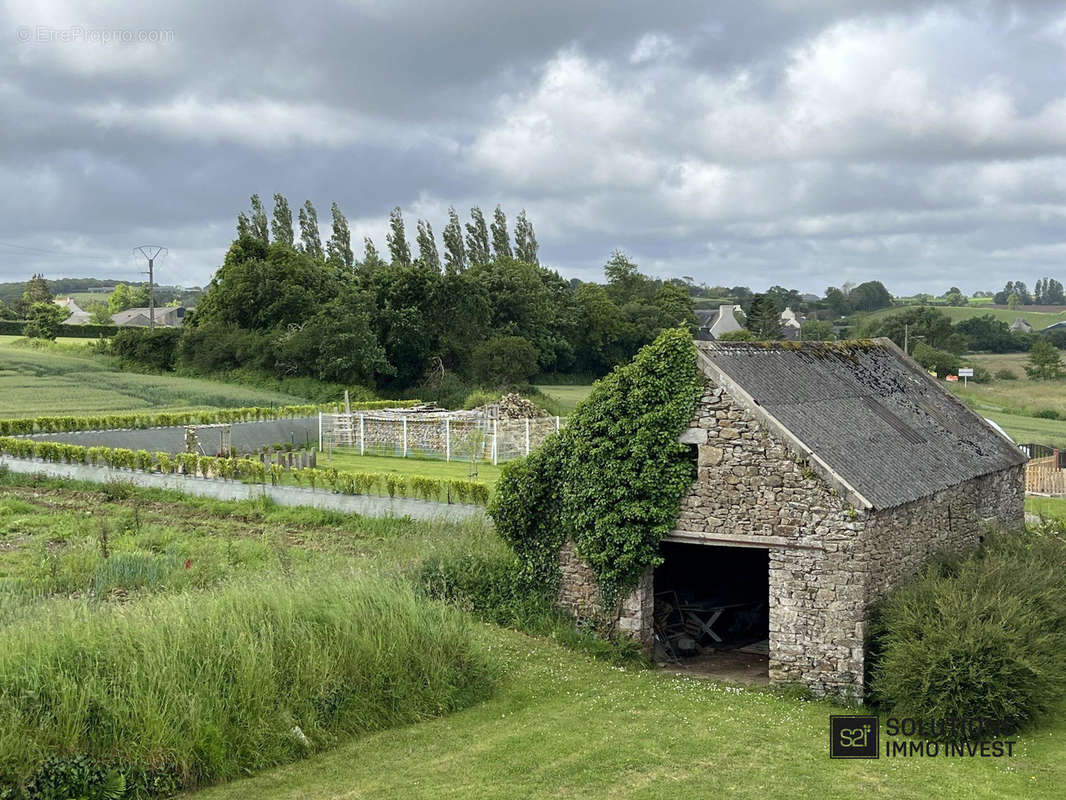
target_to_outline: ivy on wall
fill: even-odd
[[[566,428],[553,436],[527,458],[511,462],[504,467],[490,510],[499,532],[517,553],[526,579],[538,590],[554,594],[559,582],[558,552],[567,539],[573,540],[578,554],[596,575],[604,601],[610,608],[625,591],[634,586],[646,568],[659,563],[658,545],[662,537],[673,529],[680,512],[680,500],[695,478],[695,469],[678,437],[690,420],[704,385],[693,340],[685,330],[665,330],[653,343],[643,348],[629,364],[617,368],[595,385],[589,397],[577,408]]]

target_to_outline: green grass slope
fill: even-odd
[[[95,414],[136,410],[172,411],[206,407],[268,406],[303,403],[303,398],[279,392],[267,391],[216,381],[165,375],[149,375],[123,371],[109,358],[78,352],[70,345],[40,349],[17,345],[16,337],[0,337],[0,417]]]

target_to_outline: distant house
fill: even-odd
[[[1009,329],[1013,332],[1031,333],[1033,329],[1031,325],[1023,318],[1017,318]]]
[[[1062,330],[1066,329],[1066,321],[1060,321],[1048,326],[1041,331],[1042,333],[1045,332],[1057,330]]]
[[[150,308],[132,308],[111,315],[114,325],[126,327],[148,327],[150,323]],[[155,325],[159,327],[180,327],[183,323],[186,309],[182,307],[163,306],[154,308]]]
[[[789,306],[780,314],[780,319],[782,326],[782,334],[784,339],[789,340],[798,340],[800,337],[801,326],[805,320],[804,316],[796,314]]]
[[[715,340],[725,333],[742,330],[743,326],[735,317],[734,312],[742,310],[739,305],[723,304],[715,311],[697,310],[698,331],[697,338],[703,341]]]
[[[78,325],[90,324],[90,314],[79,307],[72,298],[54,298],[54,304],[71,312],[67,319],[61,324]]]

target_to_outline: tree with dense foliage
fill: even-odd
[[[436,243],[431,224],[419,218],[417,225],[417,233],[416,240],[419,250],[419,261],[425,268],[440,272],[440,261]]]
[[[826,305],[836,316],[841,317],[846,316],[852,312],[852,307],[846,295],[838,287],[827,287],[825,294],[825,301]]]
[[[271,224],[271,230],[274,241],[292,248],[295,238],[292,214],[286,198],[281,193],[274,193],[274,201],[273,218]]]
[[[801,323],[800,332],[800,339],[806,341],[832,341],[836,339],[832,323],[814,318],[810,318]]]
[[[86,305],[85,309],[89,314],[89,323],[96,325],[109,325],[113,323],[112,316],[107,302],[99,300],[93,300]]]
[[[265,243],[269,243],[269,228],[267,216],[258,194],[253,194],[250,199],[251,209],[251,213],[249,218],[250,232],[253,237],[259,239]]]
[[[970,299],[957,287],[951,287],[941,298],[946,305],[960,307],[968,305]]]
[[[26,317],[26,322],[23,329],[23,333],[26,337],[50,340],[55,340],[58,334],[60,325],[67,316],[69,312],[50,301],[48,302],[33,302]]]
[[[107,303],[108,310],[111,315],[133,308],[143,308],[149,305],[149,290],[146,285],[132,286],[120,282],[108,296]]]
[[[387,262],[382,259],[379,252],[373,242],[371,238],[368,236],[364,238],[364,257],[362,265],[363,269],[368,272],[372,272],[382,267],[387,266]]]
[[[466,268],[467,262],[466,251],[464,243],[462,228],[458,215],[453,206],[448,209],[449,220],[443,231],[443,238],[445,250],[445,268],[449,273],[460,273]]]
[[[406,267],[412,263],[410,247],[406,238],[405,225],[400,207],[396,206],[389,214],[389,232],[386,236],[386,241],[392,264]]]
[[[32,306],[38,303],[53,303],[54,296],[42,274],[34,274],[26,284],[21,296],[15,304],[15,310],[17,318],[28,319]]]
[[[928,370],[935,372],[938,378],[944,378],[948,375],[953,374],[957,375],[960,364],[959,355],[931,347],[923,342],[918,342],[913,348],[912,356],[918,363]]]
[[[471,222],[466,224],[466,249],[469,265],[485,264],[490,258],[488,229],[483,213],[480,208],[475,206],[471,210]]]
[[[347,219],[341,211],[337,203],[332,203],[331,208],[332,225],[331,234],[326,246],[327,262],[340,269],[351,270],[354,265],[354,256],[351,246],[350,230]]]
[[[890,315],[863,329],[863,335],[888,337],[900,348],[904,347],[905,339],[909,339],[911,348],[920,341],[933,348],[948,348],[952,336],[956,334],[955,328],[950,318],[943,312],[933,307],[922,306],[908,308]]]
[[[300,231],[300,250],[316,261],[322,261],[326,258],[321,241],[321,236],[318,224],[317,213],[311,201],[307,200],[299,210],[298,216]]]
[[[966,336],[971,350],[1000,353],[1026,349],[1021,342],[1013,336],[1009,326],[1003,321],[990,314],[986,314],[960,321],[955,327],[957,332]]]
[[[491,230],[493,251],[496,258],[509,258],[513,257],[507,225],[506,217],[500,205],[497,205],[494,214],[494,219],[490,226]]]
[[[515,227],[515,256],[518,260],[533,264],[539,265],[538,254],[538,245],[532,224],[527,218],[524,208],[516,218]]]
[[[852,289],[848,295],[848,299],[853,309],[857,311],[872,311],[891,306],[892,302],[891,295],[880,281],[875,280],[862,283]]]
[[[510,384],[527,382],[537,372],[538,354],[537,348],[526,339],[520,336],[498,336],[487,340],[476,347],[473,354],[475,376],[486,386],[504,386]]]
[[[1061,351],[1050,342],[1042,338],[1035,341],[1029,351],[1028,362],[1025,367],[1026,374],[1033,380],[1056,380],[1064,377],[1064,369],[1061,357]]]
[[[776,340],[782,338],[782,323],[780,317],[781,312],[773,298],[766,294],[755,294],[752,300],[745,325],[758,340]]]

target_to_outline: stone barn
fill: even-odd
[[[661,544],[662,565],[646,574],[613,616],[616,628],[661,651],[673,629],[723,649],[732,641],[762,644],[770,683],[800,682],[820,694],[863,695],[864,643],[870,606],[937,553],[974,549],[986,526],[1020,526],[1024,518],[1024,453],[958,400],[886,338],[872,341],[836,343],[792,342],[782,343],[696,342],[707,388],[681,441],[690,446],[699,477],[683,499],[677,527]],[[562,550],[560,604],[579,617],[602,613],[593,576],[569,545]]]

